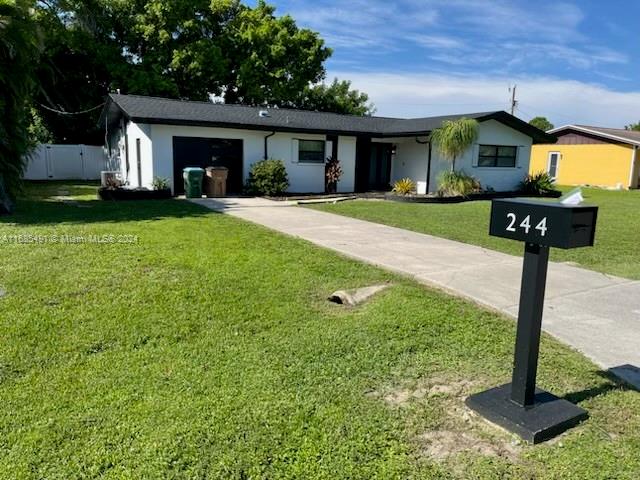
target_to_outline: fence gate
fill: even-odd
[[[99,180],[101,171],[107,169],[107,158],[101,146],[42,144],[37,147],[28,159],[24,176],[25,180]]]

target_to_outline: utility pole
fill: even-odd
[[[509,90],[511,93],[511,115],[514,115],[518,103],[516,99],[516,91],[517,85],[514,84],[514,86],[509,88]]]

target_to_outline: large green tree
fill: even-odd
[[[542,116],[537,116],[535,117],[529,121],[529,125],[530,124],[543,131],[547,131],[552,129],[555,127],[554,126],[546,117]]]
[[[330,85],[323,83],[315,85],[306,86],[296,100],[292,102],[292,106],[308,110],[325,111],[344,114],[361,115],[371,115],[376,112],[374,106],[369,102],[369,98],[367,94],[351,88],[351,81],[339,81],[336,77]]]
[[[0,210],[7,207],[8,202],[2,198],[4,190],[11,198],[19,191],[20,179],[24,166],[24,157],[32,146],[29,137],[28,129],[31,117],[30,106],[31,98],[36,85],[34,74],[34,69],[38,62],[40,47],[39,33],[32,14],[33,2],[26,0],[0,0]]]
[[[98,119],[96,111],[80,115],[61,115],[50,110],[82,111],[99,104],[106,93],[118,89],[123,93],[151,95],[185,99],[206,100],[211,94],[221,97],[228,103],[261,104],[307,108],[362,114],[371,110],[366,95],[350,91],[348,83],[340,82],[327,87],[317,86],[325,77],[324,63],[332,53],[317,33],[297,26],[290,16],[277,17],[273,7],[260,0],[254,8],[235,0],[49,0],[39,4],[40,20],[51,34],[47,40],[45,55],[39,75],[43,88],[38,98],[40,114],[58,141],[87,142],[87,128]],[[99,129],[95,129],[94,140],[100,140]]]

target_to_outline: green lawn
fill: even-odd
[[[458,204],[415,204],[385,201],[358,200],[335,204],[313,205],[317,209],[402,228],[481,246],[511,254],[522,255],[522,243],[488,236],[490,201],[477,201]],[[569,250],[552,249],[551,259],[560,262],[573,262],[590,269],[633,279],[640,279],[640,195],[640,191],[609,191],[598,189],[583,189],[583,194],[587,202],[599,206],[595,247]]]
[[[637,392],[620,387],[580,355],[544,336],[539,384],[589,409],[591,418],[556,441],[534,447],[512,445],[512,437],[465,413],[462,397],[509,379],[514,333],[513,321],[382,271],[288,237],[176,200],[128,203],[95,202],[95,188],[89,185],[30,187],[30,199],[21,201],[17,215],[0,218],[0,289],[7,291],[0,303],[0,479],[150,478],[316,479],[521,478],[636,478],[640,468],[640,399]],[[335,289],[389,281],[394,285],[364,306],[351,309],[328,304],[324,299]],[[101,239],[139,237],[135,243],[60,243],[60,239],[92,235]],[[62,188],[78,198],[78,203],[62,203],[49,197]],[[58,243],[28,243],[29,238],[50,239],[57,235]],[[446,456],[448,452],[467,446],[470,450]]]

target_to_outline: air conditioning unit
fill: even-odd
[[[121,174],[119,171],[101,171],[101,187],[117,187],[122,185]]]

